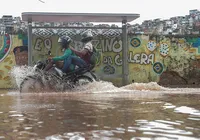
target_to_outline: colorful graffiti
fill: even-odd
[[[15,36],[6,34],[1,36],[0,37],[0,88],[12,88],[14,87],[14,83],[11,77],[10,72],[13,66],[20,65],[27,65],[28,61],[28,50],[27,46],[22,46],[27,43],[27,38],[20,39],[19,36]]]
[[[8,54],[11,48],[11,42],[10,35],[6,34],[7,35],[1,36],[1,43],[2,41],[0,48],[1,46],[0,53],[0,62],[3,61]]]
[[[198,59],[198,50],[189,42],[184,38],[157,37],[140,35],[141,36],[129,36],[128,45],[129,48],[127,61],[129,65],[129,82],[148,82],[153,81],[158,82],[162,84],[168,84],[165,79],[169,78],[164,75],[168,72],[171,73],[176,72],[177,76],[181,77],[183,79],[187,79],[188,75],[189,75],[191,70],[189,70],[192,66],[191,62]],[[96,72],[102,80],[107,80],[112,82],[116,85],[121,85],[122,63],[122,42],[120,37],[109,38],[100,36],[96,36],[92,42],[94,47],[98,49],[99,55],[99,59],[98,64],[95,69]],[[46,59],[48,50],[51,50],[53,56],[57,56],[62,54],[62,52],[59,48],[57,42],[58,36],[52,36],[47,38],[35,36],[33,40],[33,52],[34,56],[33,63],[37,62],[37,61],[42,59]],[[79,50],[83,48],[83,44],[78,40],[74,39],[72,46]]]
[[[130,34],[127,41],[128,47],[128,56],[127,61],[129,65],[129,83],[133,82],[148,82],[152,81],[157,82],[162,85],[181,84],[193,84],[200,84],[200,78],[198,78],[200,75],[200,38],[196,37],[181,37],[167,36],[169,37],[161,36],[137,35],[131,36]],[[114,85],[119,86],[121,85],[122,77],[122,42],[121,37],[117,35],[112,37],[105,36],[96,36],[92,42],[93,46],[96,48],[99,53],[99,57],[97,65],[95,69],[96,74],[103,80],[109,81],[113,82]],[[9,88],[13,86],[9,73],[13,66],[18,65],[27,65],[28,58],[27,35],[5,35],[0,37],[0,88]],[[57,42],[59,36],[57,35],[45,36],[47,37],[39,36],[33,36],[33,45],[32,49],[33,59],[33,64],[40,60],[45,60],[48,56],[48,51],[51,51],[52,57],[60,55],[63,53],[60,48]],[[79,50],[83,48],[83,44],[81,43],[79,38],[74,35],[73,41],[71,45]]]
[[[164,68],[163,64],[159,62],[157,62],[153,64],[153,69],[156,74],[161,74],[163,72]]]

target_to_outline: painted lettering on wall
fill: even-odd
[[[144,53],[138,54],[140,53],[136,54],[133,54],[133,52],[129,52],[128,59],[127,61],[130,63],[145,65],[152,64],[154,63],[155,55],[156,54],[152,54],[154,53],[148,55]],[[120,66],[122,65],[122,56],[119,54],[115,55],[113,59],[112,56],[103,56],[103,63],[106,64],[110,64],[110,65],[114,63],[115,65]]]
[[[152,64],[154,63],[155,54],[153,54],[153,53],[148,55],[144,53],[138,54],[133,54],[133,52],[130,52],[129,55],[129,61],[130,63],[134,63],[143,65]]]
[[[111,56],[103,56],[103,63],[106,64],[113,64],[113,61]]]
[[[41,38],[37,38],[35,42],[34,49],[40,51],[42,50],[42,46],[43,40]]]
[[[103,58],[103,64],[107,64],[111,65],[114,64],[118,66],[121,66],[122,64],[122,55],[118,53],[122,52],[122,41],[120,40],[115,39],[117,38],[111,38],[113,39],[102,40],[99,42],[103,53],[105,52],[109,52],[109,53],[113,52],[112,54],[108,55],[104,55]],[[152,54],[154,53],[148,55],[148,54],[143,53],[137,54],[133,54],[133,53],[132,51],[128,52],[128,56],[127,61],[130,63],[140,64],[143,65],[152,64],[154,63],[155,55],[156,54]]]
[[[109,40],[101,40],[102,53],[103,52],[111,52],[118,53],[122,51],[122,41],[120,40],[116,40],[116,38],[113,38]]]
[[[50,39],[45,39],[44,41],[44,45],[47,50],[50,50],[52,47],[52,43]]]
[[[111,52],[118,53],[122,51],[122,41],[120,40],[115,39],[117,38],[111,38],[113,39],[109,39],[105,40],[106,39],[98,40],[92,40],[92,43],[93,47],[94,47],[99,50],[100,48],[102,52]],[[73,43],[73,45],[71,46],[73,46],[77,49],[79,50],[83,49],[84,45],[82,42],[74,40]],[[41,42],[40,41],[40,40],[36,40],[36,42]],[[37,44],[39,43],[35,43]]]
[[[41,51],[43,46],[48,50],[50,50],[52,47],[52,41],[48,38],[47,38],[44,40],[40,38],[37,38],[35,42],[34,49],[40,51]]]

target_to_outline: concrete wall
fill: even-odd
[[[129,35],[127,43],[129,48],[128,56],[129,68],[129,83],[136,82],[150,82],[152,81],[157,82],[162,85],[194,85],[198,85],[200,82],[200,38],[195,36],[191,37],[183,37],[161,36],[137,35]],[[110,37],[98,36],[93,40],[93,44],[97,49],[99,53],[99,58],[98,63],[95,69],[96,74],[103,80],[109,81],[113,82],[115,86],[121,86],[122,76],[122,63],[121,59],[122,53],[122,42],[120,36],[116,37]],[[9,76],[9,72],[13,66],[18,65],[24,65],[25,60],[27,64],[27,49],[23,46],[27,46],[27,36],[19,35],[9,36],[10,40],[10,45],[7,36],[1,36],[0,45],[1,49],[0,72],[0,88],[5,88],[12,87],[12,82]],[[32,49],[34,57],[33,58],[33,63],[37,62],[37,60],[42,60],[46,59],[48,50],[52,50],[51,51],[54,57],[62,53],[59,48],[57,42],[58,36],[52,36],[47,38],[43,37],[33,36],[33,47]],[[72,45],[77,49],[81,49],[83,45],[76,36]]]

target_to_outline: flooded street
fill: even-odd
[[[159,86],[154,83],[144,84],[132,84],[123,88],[118,88],[107,82],[96,82],[75,91],[60,93],[25,93],[21,94],[17,91],[9,91],[1,90],[0,99],[0,139],[13,140],[23,139],[26,140],[39,140],[43,139],[50,140],[123,140],[143,140],[168,139],[193,140],[200,139],[200,98],[199,89],[169,89]],[[148,90],[144,88],[150,88]]]

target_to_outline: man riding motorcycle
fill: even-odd
[[[89,65],[90,63],[90,59],[93,52],[93,47],[91,42],[93,38],[93,36],[91,32],[89,31],[90,32],[85,32],[82,37],[81,42],[85,43],[84,44],[83,50],[80,51],[76,50],[72,47],[69,48],[73,51],[71,52],[73,52],[78,56],[80,57],[79,60],[80,63],[79,64],[73,63],[77,61],[75,60],[78,59],[75,55],[75,57],[73,56],[69,56],[66,61],[66,62],[63,67],[63,69],[67,70],[68,68],[69,70],[69,66],[72,64],[78,65],[80,67],[85,67]]]
[[[44,71],[47,71],[52,68],[53,64],[54,64],[59,61],[64,61],[64,65],[65,64],[68,57],[70,56],[74,56],[74,54],[69,47],[71,42],[71,38],[68,36],[62,36],[64,37],[60,37],[58,40],[58,42],[61,46],[61,49],[64,50],[64,54],[61,56],[50,58],[49,57],[49,61],[48,65],[44,68]],[[69,71],[73,71],[74,70],[74,66],[72,63],[69,67]],[[62,68],[63,73],[64,72],[68,72],[67,71]]]

